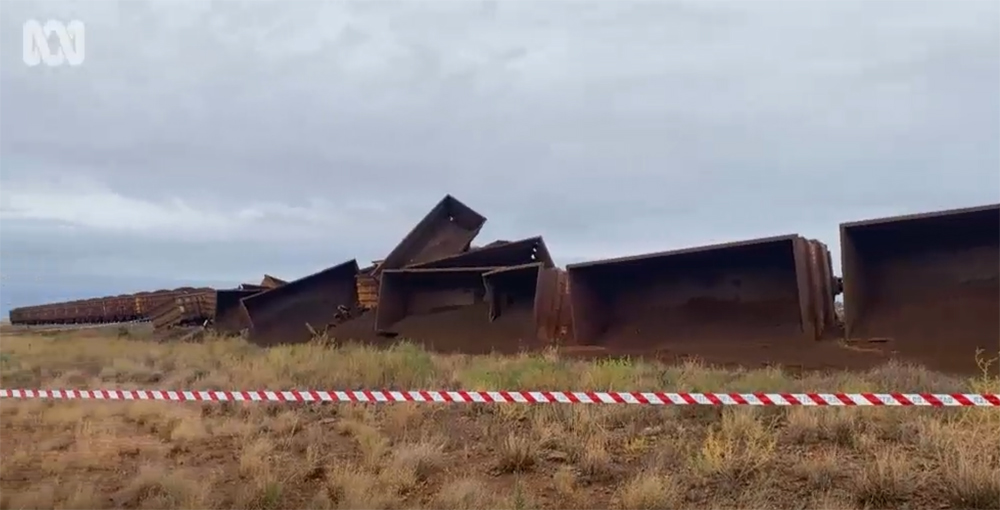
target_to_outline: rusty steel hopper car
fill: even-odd
[[[833,279],[829,252],[822,243],[793,235],[781,236],[571,265],[567,266],[575,341],[578,345],[641,350],[653,350],[680,345],[695,346],[718,345],[735,342],[739,345],[789,343],[821,339],[835,325]]]
[[[567,287],[567,275],[565,271],[546,265],[544,261],[516,266],[506,267],[485,273],[483,277],[489,309],[489,322],[494,323],[501,321],[519,321],[526,322],[528,328],[534,332],[534,340],[544,345],[555,345],[565,342],[569,334],[571,321]]]
[[[359,269],[356,259],[352,260],[266,291],[240,299],[250,320],[249,340],[258,345],[265,346],[308,342],[313,336],[313,331],[319,331],[336,321],[339,307],[356,308],[358,304],[356,279]]]
[[[237,335],[250,328],[250,319],[242,303],[242,299],[264,292],[264,288],[242,289],[236,289],[216,290],[215,315],[213,321],[214,329],[219,333],[225,335]]]
[[[211,289],[200,289],[186,288],[178,290],[169,298],[164,299],[150,312],[150,319],[154,327],[158,329],[166,329],[179,326],[203,324],[215,315],[215,291]]]
[[[402,240],[371,273],[373,277],[380,278],[383,271],[398,269],[458,254],[467,250],[486,222],[486,218],[450,195],[446,195]]]
[[[421,269],[467,267],[499,267],[516,266],[525,264],[540,263],[549,268],[556,266],[542,237],[536,236],[512,242],[498,242],[479,248],[474,248],[462,253],[445,257],[422,263],[409,265],[406,269]]]
[[[845,311],[845,331],[847,338],[890,343],[891,348],[934,368],[952,371],[975,372],[975,349],[981,348],[994,357],[1000,349],[1000,204],[846,223],[840,225]]]

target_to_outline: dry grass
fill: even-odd
[[[4,401],[0,410],[0,508],[375,508],[625,508],[999,508],[1000,414],[995,409],[719,408],[604,406],[315,405]],[[585,363],[561,359],[552,353],[533,356],[437,356],[405,343],[384,351],[357,346],[306,345],[261,349],[238,340],[211,339],[202,343],[157,343],[98,329],[72,333],[5,334],[0,351],[0,383],[4,387],[151,387],[170,389],[317,388],[383,388],[716,390],[998,392],[996,379],[959,380],[896,363],[866,373],[788,376],[776,369],[748,371],[721,370],[694,364],[662,366],[630,360]]]

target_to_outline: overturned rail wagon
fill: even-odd
[[[550,268],[555,266],[554,262],[541,235],[512,242],[499,241],[483,247],[471,249],[465,252],[422,263],[407,266],[408,269],[453,268],[460,267],[499,267],[518,266],[526,264],[540,263],[545,267]]]
[[[845,309],[845,333],[850,338],[892,342],[894,350],[915,356],[922,362],[937,369],[967,371],[974,369],[975,349],[982,348],[995,355],[1000,343],[1000,204],[846,223],[840,225]]]
[[[467,250],[486,222],[486,218],[450,195],[446,195],[402,240],[370,273],[375,278],[380,278],[383,271],[398,269],[458,254]]]
[[[486,289],[483,284],[483,275],[500,268],[495,266],[485,267],[437,268],[421,269],[395,269],[382,272],[375,322],[376,330],[386,332],[406,317],[429,314],[482,304],[482,320],[489,318],[485,306]],[[440,327],[445,330],[459,325],[442,323]]]
[[[356,278],[359,268],[355,259],[346,262],[269,290],[240,299],[250,320],[249,341],[262,346],[308,342],[315,331],[320,331],[335,320],[339,307],[353,308],[357,306]]]
[[[383,271],[374,328],[382,335],[394,335],[421,343],[427,348],[439,351],[468,353],[509,352],[536,348],[553,342],[566,333],[569,315],[561,312],[565,301],[560,271],[541,262],[505,267],[490,266],[478,267],[419,268]]]
[[[150,319],[155,329],[167,329],[175,327],[190,325],[201,325],[213,317],[215,313],[215,290],[189,290],[181,291],[172,297],[162,300],[150,313]]]
[[[542,262],[502,268],[484,274],[483,277],[489,311],[489,321],[510,320],[527,322],[530,328],[535,334],[534,340],[547,345],[551,345],[566,342],[571,330],[571,322],[566,272]]]
[[[261,293],[264,289],[262,287],[250,289],[225,289],[216,291],[215,310],[213,321],[213,328],[219,333],[225,335],[238,335],[244,330],[248,330],[251,325],[249,317],[241,301],[245,298]]]
[[[833,301],[835,293],[829,251],[822,243],[795,235],[774,237],[568,265],[569,287],[575,342],[581,346],[593,345],[615,348],[655,349],[679,344],[698,345],[732,342],[766,344],[820,339],[830,331],[835,323]]]

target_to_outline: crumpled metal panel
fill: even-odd
[[[308,342],[312,337],[312,331],[319,331],[335,320],[339,306],[351,308],[357,307],[356,277],[359,269],[356,259],[349,261],[241,300],[248,314],[251,324],[249,340],[256,344],[265,346]]]
[[[470,208],[450,195],[446,195],[403,239],[372,272],[373,277],[380,278],[383,271],[399,269],[412,265],[439,259],[460,253],[468,249],[471,243],[486,222],[486,218]]]

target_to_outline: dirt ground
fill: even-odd
[[[511,509],[574,508],[658,509],[663,508],[1000,508],[1000,409],[843,408],[743,408],[538,405],[316,404],[201,404],[158,402],[60,402],[3,400],[0,409],[0,509],[55,508],[374,508],[507,508]],[[668,366],[627,359],[590,362],[567,359],[551,351],[535,355],[439,355],[405,343],[386,348],[311,343],[262,349],[235,338],[166,343],[149,341],[145,332],[94,329],[71,332],[5,331],[0,339],[0,383],[4,388],[313,389],[369,388],[738,391],[854,391],[999,392],[1000,382],[993,378],[957,378],[894,362],[862,373],[789,374],[777,368],[750,370],[712,368],[692,361]]]

